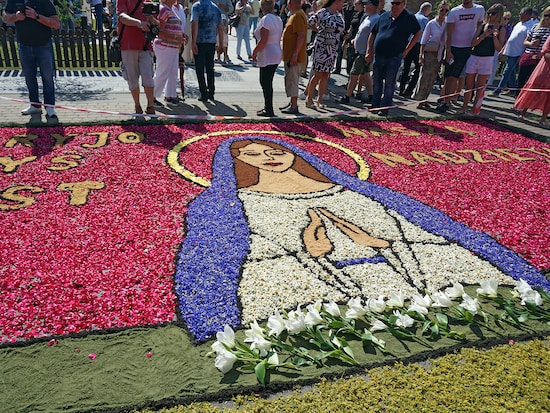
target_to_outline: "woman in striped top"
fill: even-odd
[[[179,55],[180,46],[187,42],[187,37],[182,30],[182,23],[180,19],[172,9],[177,0],[161,0],[158,18],[159,22],[159,34],[153,44],[153,48],[156,58],[156,69],[154,77],[154,93],[156,106],[162,106],[162,103],[158,100],[165,88],[165,98],[166,102],[176,105],[180,102],[177,97],[177,83],[179,63],[178,59]]]

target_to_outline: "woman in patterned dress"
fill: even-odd
[[[309,19],[309,25],[315,28],[317,33],[314,43],[313,60],[312,69],[314,73],[309,82],[307,89],[307,96],[306,107],[310,108],[314,108],[313,95],[318,84],[319,86],[317,104],[317,108],[325,107],[321,102],[322,97],[327,91],[328,80],[336,57],[340,37],[344,30],[344,22],[340,12],[342,10],[345,0],[328,0],[323,8]]]

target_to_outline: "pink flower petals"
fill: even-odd
[[[179,164],[197,176],[210,180],[213,153],[221,142],[237,134],[284,139],[315,154],[341,170],[354,175],[358,169],[358,162],[338,148],[343,147],[366,162],[370,168],[370,181],[404,193],[435,207],[472,228],[487,233],[540,269],[550,268],[550,175],[550,146],[484,122],[441,121],[379,122],[315,122],[271,124],[230,124],[154,125],[132,126],[132,130],[146,135],[142,143],[131,143],[126,134],[133,133],[123,126],[96,126],[56,128],[0,128],[0,159],[26,160],[7,174],[4,164],[0,164],[0,198],[2,225],[0,244],[0,342],[67,334],[90,330],[136,326],[172,322],[176,314],[173,278],[175,256],[185,234],[184,221],[188,202],[205,189],[181,176],[167,164],[167,155],[176,144],[189,138],[206,136],[179,151]],[[88,190],[65,185],[83,182],[93,183]],[[285,136],[286,132],[313,137],[321,141]],[[72,138],[57,146],[61,133]],[[85,202],[80,207],[71,202],[78,197]],[[48,346],[58,344],[50,339]]]

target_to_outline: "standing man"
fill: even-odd
[[[287,6],[290,14],[282,36],[282,50],[283,54],[282,59],[284,63],[285,75],[285,90],[288,98],[290,96],[290,103],[286,106],[280,109],[282,113],[289,114],[299,114],[298,106],[299,82],[301,74],[306,68],[307,64],[306,41],[308,26],[307,17],[301,6],[302,0],[289,0]]]
[[[397,74],[402,60],[410,51],[418,40],[421,34],[421,28],[416,18],[410,11],[406,10],[406,0],[392,0],[390,12],[381,14],[377,24],[373,27],[369,36],[367,51],[365,58],[368,63],[373,62],[373,91],[372,108],[385,107],[376,113],[381,116],[387,116],[389,112],[388,107],[393,105],[393,97],[395,89]]]
[[[46,105],[46,119],[48,123],[57,123],[58,119],[55,111],[54,58],[52,42],[52,29],[60,29],[60,22],[55,7],[50,0],[34,0],[19,8],[15,0],[8,0],[3,15],[3,22],[8,23],[15,23],[19,54],[31,105],[20,113],[24,115],[40,114],[42,110],[40,104],[37,76],[37,70],[39,67],[43,87],[44,101]]]
[[[503,88],[510,88],[510,93],[515,96],[516,92],[514,89],[517,87],[517,73],[519,60],[525,48],[524,42],[530,29],[534,26],[535,22],[530,18],[533,12],[532,8],[524,7],[520,13],[520,20],[514,27],[506,43],[503,53],[506,57],[506,64],[500,81],[497,87],[491,94],[495,96],[498,96]]]
[[[420,38],[418,41],[404,59],[403,64],[402,72],[400,80],[400,90],[399,94],[404,97],[409,98],[411,97],[414,90],[420,74],[420,65],[419,61],[420,53]],[[428,17],[432,10],[432,4],[428,2],[424,2],[420,7],[420,9],[415,15],[416,18],[421,28],[422,33],[429,21]],[[411,78],[409,75],[411,64],[414,64],[414,68]]]
[[[203,102],[210,100],[214,100],[215,87],[214,82],[214,59],[217,35],[223,39],[223,27],[220,9],[210,0],[199,0],[193,4],[191,11],[192,35],[192,48],[194,56],[196,73],[199,85],[200,95],[199,100]]]
[[[92,10],[94,14],[96,22],[96,30],[98,33],[103,31],[103,1],[101,0],[87,0],[87,3],[89,3]]]
[[[366,16],[361,23],[355,37],[352,41],[350,47],[354,47],[355,51],[355,57],[350,72],[350,78],[347,87],[346,95],[339,99],[339,103],[348,104],[355,88],[361,76],[367,76],[366,85],[368,96],[367,101],[372,101],[372,80],[370,77],[370,63],[367,63],[365,57],[369,37],[372,29],[376,24],[380,16],[378,13],[379,0],[363,0],[364,9]]]
[[[118,27],[118,31],[121,41],[122,72],[124,78],[127,82],[135,105],[135,114],[142,114],[143,110],[140,103],[140,96],[139,79],[141,75],[141,81],[147,100],[146,114],[155,114],[154,99],[154,82],[153,57],[151,37],[148,35],[151,25],[159,25],[158,21],[152,16],[145,16],[142,11],[143,4],[142,0],[117,0]]]
[[[485,14],[484,6],[473,4],[473,0],[463,0],[462,4],[452,9],[447,17],[446,32],[445,73],[444,74],[445,80],[443,93],[445,97],[435,110],[442,113],[448,110],[452,95],[456,92],[458,80],[472,51],[471,43],[478,28],[483,23]]]

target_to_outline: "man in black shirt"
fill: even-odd
[[[51,29],[59,29],[60,23],[55,7],[50,0],[8,0],[3,15],[4,23],[15,23],[19,54],[31,104],[28,108],[22,110],[22,114],[27,115],[39,114],[42,112],[37,79],[37,70],[40,69],[43,87],[44,101],[46,108],[46,118],[49,123],[57,123],[58,119],[55,110],[54,59]]]
[[[373,62],[373,95],[372,104],[373,108],[383,107],[376,114],[387,117],[389,111],[388,107],[392,106],[397,74],[403,57],[407,55],[420,37],[421,33],[421,28],[416,18],[410,11],[406,10],[406,0],[391,0],[391,12],[382,14],[370,34],[365,58],[366,62]]]

